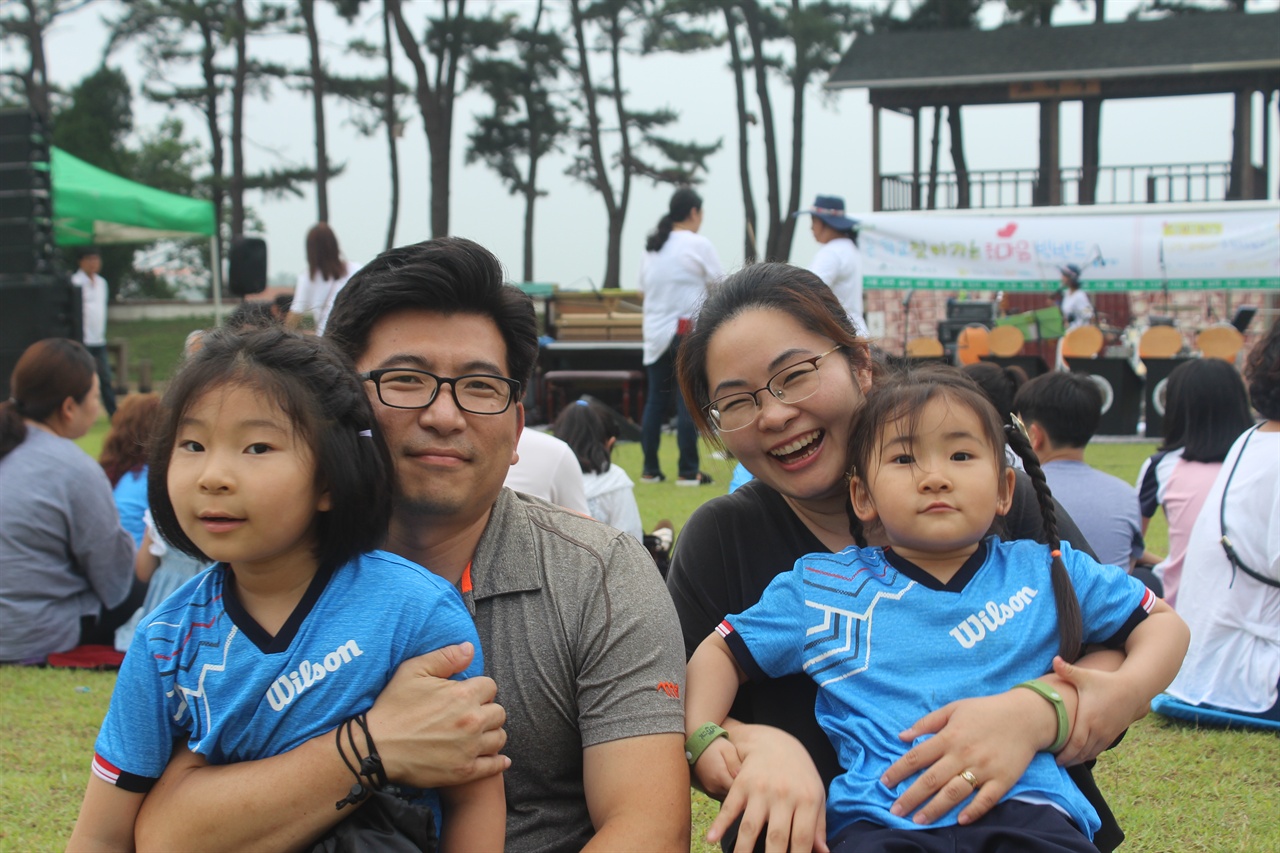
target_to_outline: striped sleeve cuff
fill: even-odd
[[[92,775],[112,785],[128,792],[146,794],[153,786],[158,779],[133,774],[120,769],[95,752],[91,768]]]

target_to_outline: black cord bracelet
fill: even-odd
[[[339,725],[335,732],[335,740],[338,752],[345,765],[353,774],[355,781],[346,797],[336,803],[336,809],[340,810],[349,805],[357,804],[373,792],[383,790],[387,785],[387,779],[381,758],[378,754],[364,714],[359,714]],[[352,728],[353,724],[358,725],[364,734],[367,752],[365,757],[361,759]],[[343,732],[344,728],[352,756],[359,763],[354,763],[347,755],[343,745]]]

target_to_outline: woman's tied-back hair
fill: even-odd
[[[790,316],[805,329],[827,338],[839,345],[853,372],[872,370],[872,361],[867,342],[859,336],[847,313],[830,288],[820,278],[803,268],[781,263],[759,263],[744,268],[730,275],[712,288],[699,310],[693,330],[684,339],[677,358],[677,374],[687,407],[700,432],[723,449],[723,445],[704,408],[711,402],[707,366],[707,354],[710,341],[721,326],[749,310],[762,309],[778,311]]]
[[[1257,343],[1251,351],[1246,362],[1245,373],[1249,380],[1249,393],[1254,407],[1265,419],[1275,421],[1280,420],[1280,320],[1276,320],[1265,338]]]
[[[656,228],[648,237],[646,243],[646,250],[650,252],[659,251],[665,244],[671,233],[674,224],[686,220],[693,210],[702,208],[703,201],[699,194],[689,187],[683,187],[675,191],[670,200],[668,212],[661,217]]]
[[[326,280],[337,280],[346,274],[346,266],[342,259],[336,236],[327,223],[321,222],[310,228],[306,238],[306,252],[310,277],[315,280],[317,276]]]
[[[974,381],[992,403],[1001,417],[1003,423],[1007,425],[1012,423],[1011,418],[1013,403],[1018,390],[1028,381],[1028,376],[1022,368],[1015,365],[1003,366],[988,362],[977,362],[960,368],[970,379]]]
[[[583,473],[602,474],[611,468],[611,455],[608,440],[619,436],[619,430],[611,413],[601,405],[581,398],[564,408],[556,419],[553,429],[555,436],[568,444],[575,455]]]
[[[96,370],[94,359],[81,343],[63,338],[48,338],[30,345],[20,357],[10,376],[10,400],[0,404],[0,460],[25,440],[27,428],[23,418],[42,423],[58,411],[68,397],[81,404],[91,389]]]
[[[127,472],[140,473],[147,461],[149,440],[155,424],[160,405],[160,396],[155,393],[139,393],[126,395],[121,401],[111,421],[110,430],[104,442],[99,460],[113,488]]]
[[[331,508],[316,515],[315,554],[320,571],[335,569],[359,554],[381,546],[390,520],[394,469],[363,386],[346,357],[320,337],[299,335],[281,328],[245,330],[242,334],[220,329],[205,333],[202,348],[185,361],[164,395],[150,457],[148,495],[153,516],[161,536],[186,553],[205,558],[183,530],[175,514],[167,486],[168,471],[180,423],[193,406],[206,395],[228,386],[250,388],[276,402],[313,455],[317,493],[329,492]]]
[[[1183,448],[1182,459],[1198,462],[1222,462],[1236,438],[1254,423],[1244,382],[1234,366],[1216,358],[1188,359],[1169,374],[1166,388],[1162,451]]]
[[[487,317],[494,322],[506,345],[507,376],[527,386],[538,354],[537,322],[532,299],[517,287],[504,283],[504,272],[496,256],[477,243],[463,238],[443,237],[385,251],[360,269],[338,293],[326,326],[325,338],[355,363],[367,349],[370,330],[385,315],[400,311],[421,310],[449,315],[472,314]]]
[[[884,430],[895,422],[903,422],[902,432],[909,437],[916,433],[918,420],[927,402],[938,398],[971,410],[979,420],[1001,477],[1008,465],[1003,449],[1006,443],[1020,456],[1033,483],[1043,522],[1044,537],[1052,553],[1061,549],[1053,500],[1042,470],[1026,436],[1016,427],[1005,427],[998,413],[977,384],[956,368],[943,365],[924,365],[888,374],[872,388],[852,427],[848,447],[851,473],[866,472],[884,437]],[[1081,611],[1070,577],[1060,557],[1051,554],[1051,577],[1059,628],[1059,653],[1067,661],[1074,662],[1081,652],[1083,633]],[[859,531],[857,544],[866,545]]]

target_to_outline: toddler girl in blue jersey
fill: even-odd
[[[825,811],[830,850],[1095,850],[1089,840],[1100,824],[1096,813],[1049,750],[1061,749],[1072,721],[1060,702],[1058,743],[1046,744],[1011,790],[984,792],[1000,803],[974,822],[958,818],[965,801],[989,782],[963,767],[946,786],[961,802],[931,825],[893,805],[915,778],[890,787],[883,782],[885,772],[914,745],[903,737],[923,716],[949,702],[1017,687],[1050,670],[1056,655],[1073,662],[1086,642],[1124,648],[1124,663],[1110,677],[1137,695],[1154,696],[1174,678],[1187,647],[1189,631],[1172,610],[1121,569],[1103,566],[1058,539],[1049,492],[1024,435],[1009,429],[1009,444],[1023,457],[1036,487],[1049,546],[1028,540],[1004,542],[989,533],[1010,506],[1016,476],[1007,463],[1001,418],[969,379],[950,367],[923,368],[875,386],[861,412],[850,439],[850,506],[863,528],[889,544],[863,547],[807,555],[774,579],[756,606],[727,618],[698,648],[688,664],[686,723],[695,775],[709,788],[727,789],[738,764],[736,748],[711,725],[723,724],[742,681],[805,672],[819,684],[816,717],[836,748],[844,772],[831,783]],[[1036,682],[1049,702],[1058,696],[1045,682]]]
[[[323,341],[279,330],[210,333],[169,385],[151,451],[148,495],[160,534],[179,549],[217,564],[186,583],[138,625],[95,747],[90,779],[70,849],[133,849],[133,823],[146,793],[165,769],[177,739],[213,765],[255,760],[286,752],[368,710],[402,661],[451,644],[471,642],[477,651],[463,678],[483,672],[477,632],[457,590],[428,570],[377,548],[385,537],[391,510],[393,466],[364,390],[349,362]],[[500,776],[438,791],[444,812],[442,851],[502,849],[506,808]],[[356,761],[366,756],[363,733],[355,727]]]

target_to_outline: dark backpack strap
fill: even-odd
[[[1240,560],[1228,536],[1225,518],[1225,508],[1228,491],[1232,480],[1249,442],[1259,427],[1255,427],[1250,430],[1232,467],[1225,484],[1220,505],[1220,530],[1221,534],[1220,543],[1229,561],[1233,567],[1232,579],[1231,583],[1234,583],[1236,569],[1240,570],[1253,579],[1265,585],[1275,588],[1280,588],[1280,581],[1266,577],[1252,570]]]

